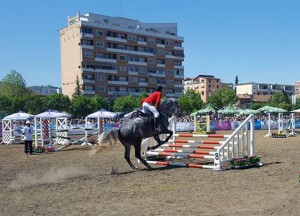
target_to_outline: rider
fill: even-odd
[[[142,99],[142,105],[144,113],[146,113],[147,110],[151,111],[154,115],[154,127],[156,131],[157,131],[161,130],[158,127],[158,121],[159,115],[160,115],[158,111],[160,108],[161,101],[162,95],[162,91],[163,87],[159,85],[154,92],[150,94],[147,98]]]

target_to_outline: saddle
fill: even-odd
[[[151,112],[144,113],[142,110],[136,110],[136,111],[132,113],[131,118],[135,118],[139,117],[146,120],[143,121],[148,124],[153,123],[153,126],[154,124],[154,114]],[[159,120],[161,118],[158,118],[157,126],[159,126],[160,125]],[[154,127],[154,129],[156,129],[155,126]]]

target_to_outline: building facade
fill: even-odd
[[[208,97],[210,97],[214,91],[215,91],[221,88],[222,86],[221,81],[220,79],[210,75],[198,75],[197,77],[193,78],[188,78],[184,79],[184,92],[185,92],[189,89],[191,89],[195,91],[196,92],[200,93],[202,101],[205,103],[207,102]]]
[[[128,95],[139,95],[143,92],[150,93],[160,84],[164,87],[164,95],[171,97],[179,97],[183,92],[184,67],[183,65],[184,57],[183,38],[177,35],[177,23],[144,23],[134,20],[118,17],[113,17],[89,13],[81,16],[79,11],[75,17],[68,17],[68,26],[60,30],[61,60],[62,93],[69,96],[73,94],[76,84],[77,76],[84,95],[100,95],[106,98]]]
[[[245,84],[240,84],[236,85],[236,94],[239,95],[245,94],[252,95],[271,95],[277,92],[279,92],[283,90],[288,96],[292,96],[294,93],[294,85],[273,84],[261,83],[243,83]]]
[[[41,86],[30,86],[29,88],[34,92],[39,95],[47,95],[56,94],[60,94],[62,93],[62,89],[60,88],[48,85],[44,86],[43,85]]]

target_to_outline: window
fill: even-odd
[[[154,78],[150,78],[149,82],[151,83],[149,84],[156,84],[156,79]]]
[[[82,33],[93,34],[93,29],[85,27],[82,27],[81,30]]]
[[[126,56],[122,55],[120,55],[119,59],[122,61],[126,61]]]
[[[92,58],[92,52],[90,51],[84,51],[84,57],[88,58]]]
[[[132,35],[128,35],[128,40],[132,41],[136,41],[137,40],[136,36]]]
[[[165,54],[163,49],[159,49],[157,50],[158,54],[159,55],[164,55]]]
[[[84,45],[92,45],[92,42],[87,40],[83,40],[82,43]]]
[[[125,45],[119,44],[118,45],[118,49],[126,50],[125,49]]]
[[[127,91],[126,87],[120,87],[119,90],[121,92],[127,92]]]
[[[100,41],[97,41],[96,44],[96,46],[101,48],[104,47],[104,43]]]
[[[103,32],[99,30],[96,30],[96,35],[98,36],[102,36],[103,34]]]
[[[138,68],[134,66],[128,66],[128,71],[137,72],[138,72]]]
[[[126,82],[127,81],[127,77],[120,76],[119,79],[119,81]]]
[[[129,82],[133,82],[136,83],[137,81],[137,77],[131,77],[133,76],[129,77]]]
[[[155,64],[155,62],[154,58],[149,58],[149,63],[151,64]]]
[[[98,80],[101,81],[105,81],[105,75],[98,75]]]
[[[147,72],[147,68],[143,67],[140,68],[140,73],[146,73]]]
[[[126,72],[127,71],[127,67],[125,66],[120,66],[119,68],[120,72]]]
[[[105,87],[103,86],[98,86],[98,91],[101,92],[105,92]]]
[[[139,82],[147,82],[147,79],[143,77],[140,77],[139,80]]]
[[[155,39],[153,38],[148,38],[148,43],[150,44],[154,44],[155,43]]]
[[[85,88],[85,90],[93,90],[93,86],[86,85]]]

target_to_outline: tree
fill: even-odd
[[[91,100],[93,107],[93,111],[97,112],[96,111],[98,110],[103,109],[101,108],[108,110],[109,110],[109,102],[104,99],[104,97],[97,95],[96,95],[92,97]]]
[[[229,104],[234,104],[238,101],[238,97],[236,95],[235,91],[231,89],[225,88],[221,88],[213,93],[211,97],[208,98],[207,103],[210,103],[214,105],[215,107],[222,108],[228,105]]]
[[[69,112],[70,111],[70,107],[71,103],[69,97],[65,95],[61,94],[51,94],[53,95],[48,95],[43,98],[43,106],[44,110],[49,109],[53,110]]]
[[[200,109],[203,107],[203,102],[200,93],[193,91],[195,90],[188,89],[185,93],[179,97],[179,105],[182,112],[187,115],[191,114],[191,113]]]
[[[238,85],[239,81],[238,76],[236,76],[235,81],[235,85]]]
[[[286,93],[286,92],[282,90],[282,91],[274,93],[271,98],[270,103],[271,106],[273,106],[288,110],[291,110],[292,106],[291,101],[289,97]]]
[[[296,103],[294,104],[292,108],[293,110],[300,109],[300,97],[297,97],[296,99]],[[1,98],[0,100],[1,102]]]
[[[27,94],[29,94],[30,91],[27,89],[25,80],[23,79],[22,75],[15,70],[12,70],[4,77],[0,86],[0,94],[2,95],[11,96],[23,96]]]
[[[11,101],[9,97],[5,95],[0,95],[0,116],[4,116],[3,117],[7,115],[11,114],[11,108],[12,106]]]
[[[45,109],[42,104],[43,104],[44,99],[42,99],[46,96],[32,95],[30,95],[26,97],[25,102],[24,111],[35,115],[43,112]]]
[[[72,95],[74,98],[79,96],[82,95],[82,92],[79,80],[79,78],[77,75],[76,79],[76,83],[75,81],[76,86],[73,94]]]
[[[92,99],[89,97],[83,96],[79,96],[77,97],[72,99],[71,102],[71,112],[73,116],[73,117],[78,118],[84,118],[88,115],[92,113],[94,108],[93,106]]]
[[[139,97],[136,97],[132,95],[127,96],[121,97],[115,99],[113,107],[113,110],[117,112],[129,112],[135,109],[136,108],[141,106],[141,103]]]

